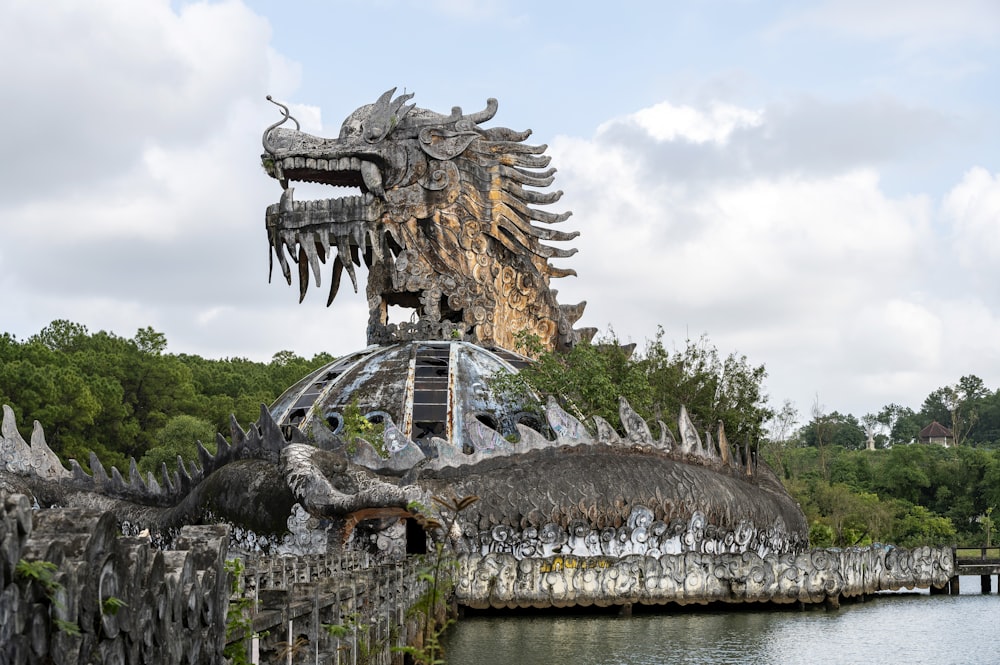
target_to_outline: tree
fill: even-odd
[[[912,547],[928,545],[935,546],[946,545],[954,543],[956,538],[956,531],[950,520],[935,514],[923,506],[918,505],[908,506],[904,505],[897,516],[892,533],[893,542],[904,547]]]
[[[502,391],[530,389],[543,396],[553,395],[581,419],[597,414],[611,423],[618,423],[618,397],[624,397],[636,412],[649,422],[675,420],[682,404],[686,407],[692,419],[703,430],[713,430],[718,422],[723,422],[728,436],[733,442],[758,441],[762,438],[764,421],[772,415],[761,385],[767,374],[763,366],[752,366],[745,357],[733,354],[723,358],[705,336],[697,340],[687,340],[683,349],[672,352],[665,347],[663,328],[658,328],[656,335],[640,354],[621,344],[612,331],[594,344],[579,344],[567,352],[544,352],[532,335],[519,335],[520,349],[535,357],[535,362],[512,377],[495,377],[494,386]]]
[[[841,414],[835,411],[829,414],[823,414],[821,410],[814,410],[814,417],[801,431],[800,436],[804,444],[822,449],[829,444],[852,450],[865,449],[866,435],[861,423],[851,414]]]
[[[956,384],[939,388],[928,395],[924,402],[921,412],[930,420],[949,423],[956,445],[961,445],[965,442],[978,420],[981,406],[989,393],[982,379],[974,375],[967,375],[960,378]]]
[[[915,413],[910,408],[901,406],[895,403],[890,403],[882,408],[877,415],[877,422],[882,425],[887,436],[886,447],[890,447],[897,443],[909,443],[915,436],[908,438],[901,438],[902,432],[896,428],[902,420],[908,417],[912,417]]]
[[[167,344],[166,336],[162,333],[156,331],[151,327],[146,327],[138,330],[133,340],[140,352],[155,355],[159,355],[166,350]]]
[[[139,460],[139,467],[144,472],[158,472],[164,462],[172,471],[176,466],[176,461],[179,456],[186,461],[198,459],[197,442],[201,442],[208,451],[214,453],[216,449],[215,442],[215,429],[210,422],[193,416],[183,414],[171,417],[162,429],[156,434],[155,443]]]
[[[54,351],[70,352],[76,349],[82,340],[86,338],[88,334],[86,326],[66,320],[59,319],[53,321],[36,335],[29,338],[28,342],[37,342]]]
[[[785,399],[780,410],[774,411],[772,416],[767,420],[767,434],[762,452],[769,464],[776,469],[783,469],[784,449],[789,446],[789,441],[792,436],[794,426],[799,416],[798,410],[790,399]]]

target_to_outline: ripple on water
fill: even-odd
[[[983,665],[1000,663],[1000,595],[968,596],[885,595],[866,603],[845,605],[838,611],[827,612],[822,609],[759,611],[639,614],[627,619],[606,615],[571,616],[477,617],[464,619],[451,629],[445,642],[449,665],[549,665],[560,662],[575,665],[659,665],[664,663],[726,665],[751,663],[763,665],[811,665],[815,663],[932,663],[936,665]]]

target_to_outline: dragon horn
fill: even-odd
[[[273,156],[276,152],[271,146],[268,139],[271,131],[283,124],[290,119],[295,125],[296,131],[300,130],[299,121],[290,115],[289,107],[275,100],[268,94],[266,99],[281,108],[283,115],[282,119],[266,128],[263,134],[262,139],[263,148],[269,154]]]
[[[393,100],[392,97],[395,93],[395,87],[382,94],[372,106],[367,119],[364,122],[364,139],[371,143],[376,143],[382,140],[392,130],[402,117],[412,109],[413,104],[400,111],[403,104],[415,95],[412,93],[404,94]]]
[[[489,98],[486,103],[488,105],[481,111],[464,116],[463,119],[467,119],[476,124],[480,124],[493,118],[498,110],[498,101],[494,98]]]

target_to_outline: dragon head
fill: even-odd
[[[548,259],[571,256],[576,250],[551,247],[542,241],[568,241],[578,236],[549,227],[569,218],[570,213],[555,214],[532,207],[558,202],[562,191],[542,192],[530,188],[548,188],[555,176],[544,147],[525,144],[530,132],[480,126],[495,115],[498,103],[491,98],[483,111],[466,115],[456,106],[447,116],[406,104],[412,94],[396,96],[393,88],[372,103],[355,110],[344,122],[338,139],[326,139],[302,132],[286,106],[279,104],[284,117],[263,133],[263,168],[283,186],[280,202],[267,208],[266,223],[271,250],[289,284],[296,263],[301,302],[312,278],[321,285],[321,264],[333,259],[328,305],[335,299],[344,270],[357,291],[356,266],[368,269],[369,344],[418,339],[464,339],[488,346],[514,348],[516,334],[524,330],[537,336],[547,349],[567,348],[594,332],[573,329],[586,304],[559,305],[548,280],[576,272],[551,266]],[[292,183],[298,181],[359,188],[359,195],[314,201],[294,201]],[[413,309],[411,322],[391,323],[388,316],[390,305]],[[296,129],[281,127],[290,120]]]

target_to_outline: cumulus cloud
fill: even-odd
[[[946,196],[943,206],[944,217],[950,223],[953,250],[961,267],[983,277],[989,277],[993,284],[997,283],[995,266],[1000,264],[1000,197],[1000,173],[992,174],[984,168],[977,167],[968,171],[957,185]]]
[[[930,123],[924,113],[887,101],[823,104],[815,100],[796,109],[744,109],[712,103],[702,108],[674,106],[666,102],[605,124],[591,139],[560,137],[551,146],[575,227],[586,231],[578,241],[580,281],[563,289],[566,298],[589,297],[587,322],[599,326],[612,322],[617,332],[641,342],[662,323],[674,340],[707,332],[721,349],[737,350],[769,366],[771,391],[776,400],[791,396],[805,410],[816,392],[837,398],[836,409],[863,413],[890,401],[916,403],[932,388],[956,380],[953,347],[975,335],[953,329],[958,320],[978,331],[995,329],[998,318],[980,304],[944,313],[946,302],[935,295],[938,266],[952,260],[939,241],[941,209],[929,196],[887,194],[874,162],[905,156],[904,131]],[[997,248],[995,239],[998,181],[983,170],[974,170],[953,190],[942,207],[952,221],[957,243],[977,255],[969,261],[982,261]],[[819,158],[807,149],[793,149],[797,137],[837,143],[837,129],[844,129],[848,140]],[[687,173],[679,159],[668,169],[658,168],[681,150],[688,163],[734,164],[729,168],[695,168]],[[874,147],[862,137],[882,129],[898,134]],[[826,135],[808,122],[823,124],[823,118],[835,118]]]
[[[260,131],[280,116],[263,99],[270,92],[281,99],[297,86],[299,67],[271,49],[269,23],[239,2],[185,4],[176,9],[166,0],[122,3],[98,0],[86,3],[49,1],[4,3],[0,12],[0,58],[16,64],[0,89],[0,104],[20,112],[15,131],[7,132],[8,166],[0,183],[0,283],[7,293],[5,318],[18,334],[31,334],[55,318],[66,318],[124,334],[148,324],[165,331],[176,346],[192,352],[205,348],[199,329],[228,325],[231,332],[217,339],[260,339],[265,330],[272,338],[269,348],[292,345],[281,340],[283,318],[249,313],[276,305],[268,299],[292,297],[278,286],[267,289],[262,217],[264,207],[280,193],[259,167]],[[305,128],[319,130],[322,123],[316,107],[294,107]],[[235,315],[223,306],[240,307],[243,321]],[[205,316],[214,310],[231,316]]]

